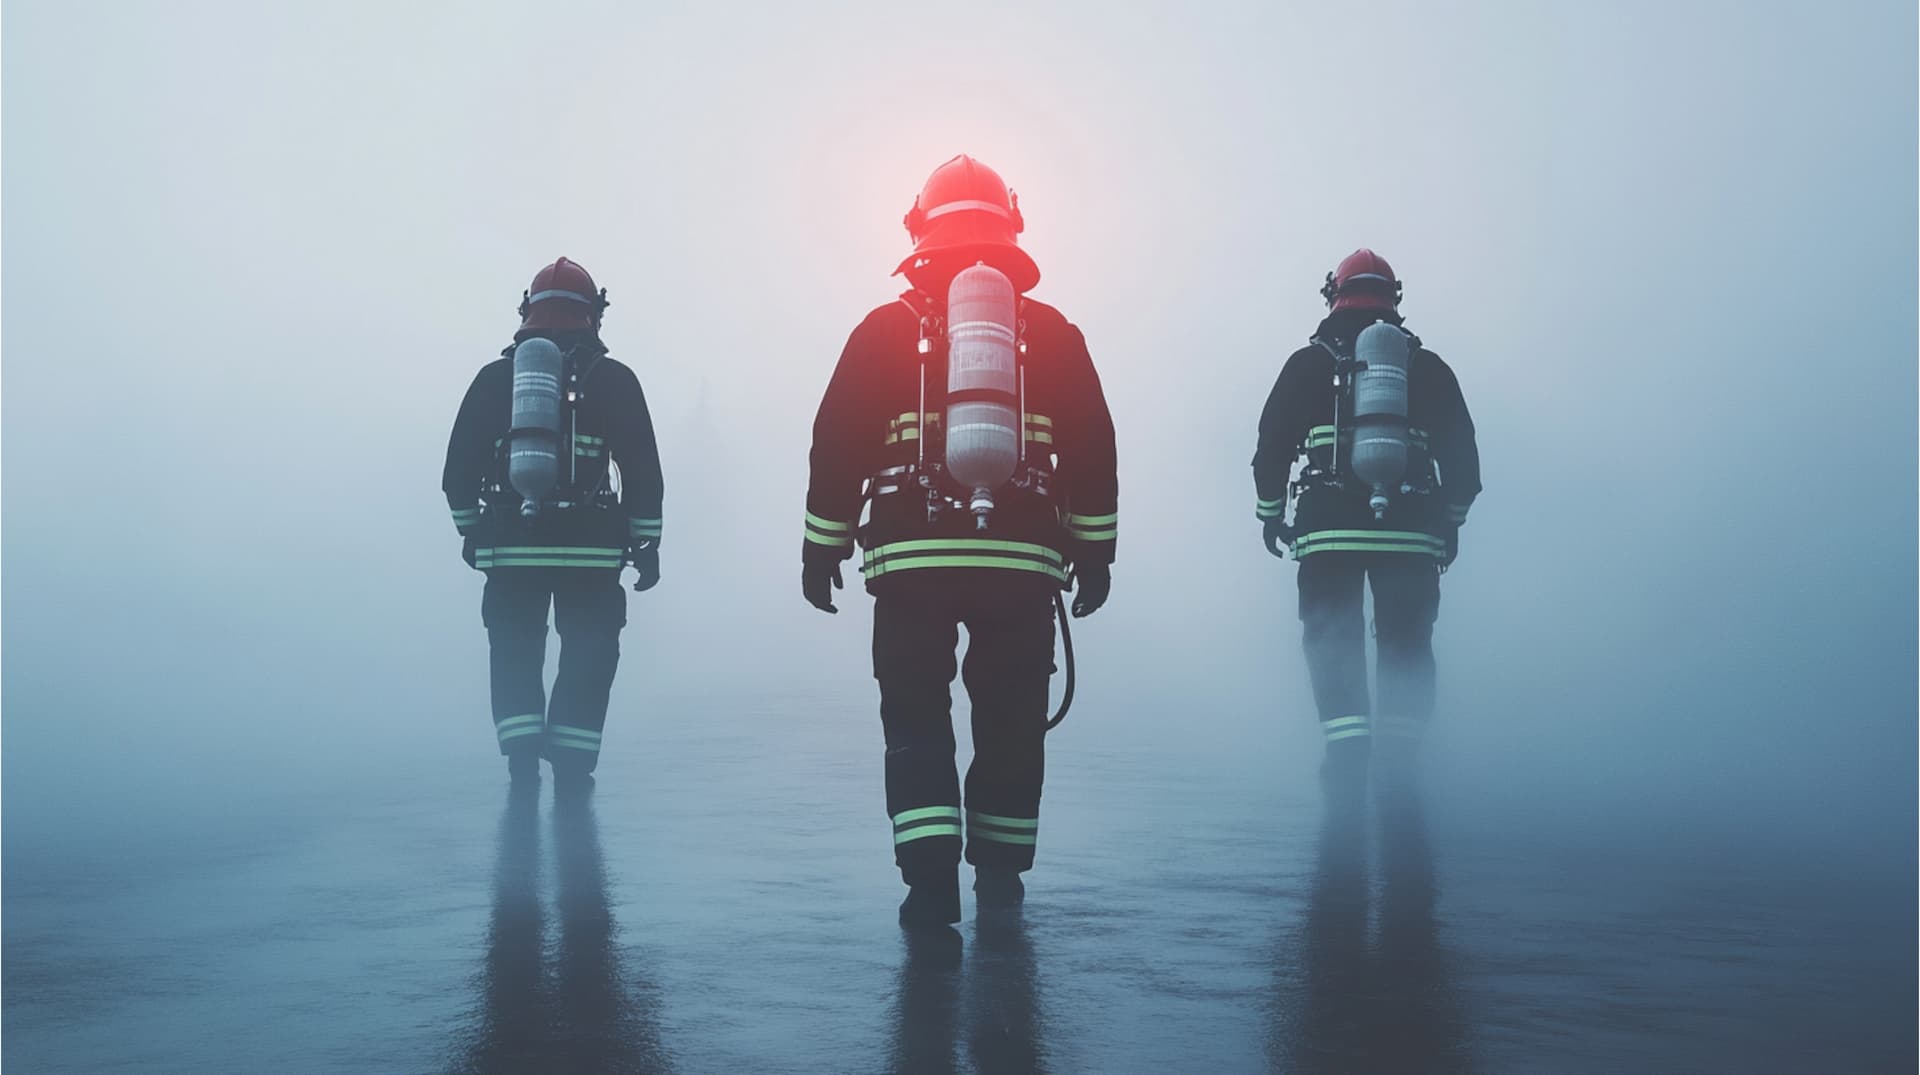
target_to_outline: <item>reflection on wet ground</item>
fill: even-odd
[[[879,779],[878,734],[825,737],[788,701],[718,720],[637,724],[608,751],[591,798],[507,797],[497,758],[479,755],[369,774],[356,788],[292,782],[235,810],[222,801],[145,817],[137,839],[106,827],[42,833],[10,815],[5,849],[4,1060],[17,1071],[780,1072],[1912,1071],[1914,984],[1911,868],[1846,854],[1680,840],[1669,854],[1609,820],[1578,831],[1430,810],[1329,816],[1310,783],[1275,780],[1262,762],[1222,768],[1220,747],[1179,752],[1089,736],[1051,758],[1042,847],[1020,914],[981,914],[969,897],[961,927],[945,937],[904,937]]]
[[[544,1071],[666,1072],[672,1067],[659,1042],[653,1013],[646,1008],[655,992],[640,961],[616,947],[619,931],[608,906],[607,880],[590,791],[555,796],[551,814],[553,857],[551,914],[542,899],[538,786],[511,789],[500,826],[484,971],[479,976],[478,1018],[455,1071],[481,1073]],[[551,917],[557,933],[549,947],[548,924]]]

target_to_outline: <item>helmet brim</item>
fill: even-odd
[[[893,275],[910,275],[923,262],[954,262],[957,268],[974,261],[983,262],[1007,275],[1017,293],[1026,293],[1038,285],[1041,275],[1038,265],[1031,256],[1017,246],[1003,243],[973,241],[944,244],[923,243],[896,267]]]

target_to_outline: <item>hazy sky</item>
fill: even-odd
[[[865,597],[832,621],[803,605],[796,581],[809,421],[847,331],[899,289],[900,219],[928,170],[958,151],[989,161],[1018,189],[1046,299],[1085,329],[1119,428],[1123,516],[1113,603],[1082,627],[1081,734],[1177,743],[1289,742],[1301,760],[1275,779],[1304,779],[1316,742],[1294,616],[1293,568],[1261,550],[1248,466],[1259,409],[1281,363],[1316,323],[1320,275],[1354,246],[1376,247],[1405,278],[1408,324],[1455,366],[1479,427],[1486,487],[1443,588],[1441,758],[1474,775],[1489,808],[1539,808],[1543,789],[1655,819],[1672,809],[1912,829],[1915,680],[1916,15],[1911,4],[1547,3],[821,5],[7,3],[4,44],[4,727],[6,810],[16,825],[95,786],[238,780],[254,760],[324,772],[374,741],[403,754],[486,737],[479,577],[465,568],[437,486],[447,428],[469,377],[508,341],[519,294],[536,268],[564,253],[611,290],[606,340],[639,374],[653,407],[667,479],[663,585],[634,599],[611,734],[650,698],[843,695],[865,711],[827,731],[873,738]]]

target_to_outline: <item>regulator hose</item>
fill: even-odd
[[[1065,664],[1065,690],[1058,709],[1046,725],[1048,732],[1057,727],[1066,717],[1074,697],[1075,689],[1075,660],[1068,612],[1063,593],[1056,593],[1054,599],[1057,618],[1059,623]]]

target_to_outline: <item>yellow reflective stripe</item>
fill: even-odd
[[[914,569],[947,567],[966,568],[976,567],[1026,571],[1048,574],[1064,581],[1066,574],[1062,567],[1029,560],[983,556],[927,556],[888,562],[871,563],[863,567],[863,572],[872,577],[892,572]]]
[[[917,826],[895,833],[894,840],[896,846],[921,839],[940,836],[960,837],[962,835],[960,825],[955,821]]]
[[[1024,421],[1030,425],[1048,428],[1052,428],[1054,424],[1053,420],[1048,416],[1037,414],[1025,414]]]
[[[852,536],[842,537],[830,537],[808,530],[804,535],[806,541],[820,545],[838,548],[846,548],[853,544]]]
[[[851,523],[832,521],[813,514],[809,511],[805,515],[806,524],[812,528],[831,533],[851,533]]]
[[[1070,529],[1070,535],[1078,540],[1087,542],[1108,541],[1117,540],[1117,528],[1108,528],[1103,530],[1090,530]]]
[[[972,811],[968,811],[968,819],[972,821],[995,825],[1006,828],[1031,831],[1037,830],[1038,818],[1017,818],[994,815]]]
[[[902,428],[898,433],[892,433],[887,436],[884,443],[890,445],[902,442],[920,439],[920,434],[917,426]]]
[[[496,722],[496,727],[502,729],[530,724],[539,725],[544,723],[544,715],[539,713],[516,715],[503,718]]]
[[[986,539],[953,538],[949,539],[919,539],[889,543],[869,552],[869,558],[931,550],[988,551],[1031,554],[1059,562],[1062,558],[1059,552],[1047,546],[1037,544]]]
[[[1034,443],[1051,444],[1055,443],[1053,435],[1048,432],[1033,430],[1027,430],[1026,439]]]
[[[476,551],[482,554],[503,555],[549,555],[553,554],[597,556],[605,555],[616,556],[623,555],[624,549],[612,547],[539,546],[496,546],[482,548]]]
[[[891,816],[891,820],[896,826],[929,818],[948,818],[958,821],[961,817],[961,809],[956,806],[938,806],[938,805],[912,809]]]
[[[1083,526],[1094,527],[1111,525],[1117,522],[1117,512],[1103,515],[1083,515],[1068,513],[1067,522],[1069,526]]]
[[[1358,737],[1365,737],[1370,735],[1369,729],[1362,727],[1335,732],[1328,732],[1325,739],[1329,742]]]
[[[1365,727],[1370,719],[1365,715],[1353,715],[1326,720],[1322,722],[1323,729],[1330,731],[1342,728],[1357,727]]]
[[[1035,834],[1027,833],[1022,834],[1010,833],[989,829],[973,829],[972,834],[974,839],[1015,845],[1032,846],[1036,844],[1037,838]]]

